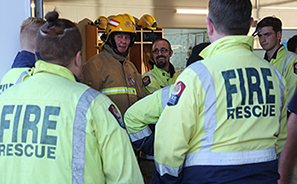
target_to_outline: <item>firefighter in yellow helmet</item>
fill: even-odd
[[[148,14],[146,14],[142,16],[138,22],[137,26],[138,24],[138,26],[143,28],[144,29],[156,30],[157,26],[157,24],[156,19],[152,16]]]
[[[123,116],[127,108],[143,96],[141,76],[132,62],[128,60],[128,55],[129,49],[133,46],[136,35],[135,27],[133,23],[127,15],[120,14],[110,19],[104,32],[101,38],[104,43],[102,52],[94,56],[88,60],[83,69],[83,82],[108,96],[119,108]]]

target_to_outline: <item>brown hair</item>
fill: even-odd
[[[226,34],[231,35],[245,35],[249,32],[251,16],[252,6],[250,0],[210,0],[209,3],[209,12],[208,16],[212,23],[218,32]]]
[[[289,39],[287,43],[287,46],[288,50],[295,53],[295,52],[297,48],[297,35],[295,35]]]
[[[29,18],[23,21],[21,26],[20,33],[20,44],[22,49],[28,49],[33,52],[36,50],[35,43],[36,42],[31,40],[35,40],[38,32],[40,28],[46,21],[41,18],[37,17],[29,17]]]
[[[82,41],[80,33],[78,29],[74,23],[69,20],[65,19],[58,19],[59,15],[55,10],[47,13],[45,17],[47,21],[41,28],[37,36],[36,43],[36,47],[40,54],[41,58],[45,61],[67,67],[70,63],[75,57],[78,51],[80,51],[82,47]]]
[[[278,31],[282,31],[282,23],[280,19],[276,17],[270,16],[268,17],[266,17],[261,20],[257,25],[256,29],[270,26],[271,26],[276,34]]]

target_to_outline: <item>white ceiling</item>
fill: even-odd
[[[151,0],[152,4],[152,5],[157,6],[174,6],[189,7],[187,8],[194,7],[207,7],[208,1],[210,0]],[[110,2],[116,4],[134,5],[138,3],[136,3],[130,0],[124,0],[118,1],[120,0],[112,1],[114,0],[109,1],[97,0],[43,0],[43,2],[48,3],[46,2],[55,3],[63,3],[84,4],[110,4]],[[255,7],[257,3],[259,7],[265,8],[270,7],[287,7],[291,8],[293,7],[297,7],[297,1],[295,0],[251,0]],[[137,1],[142,3],[144,1]]]
[[[79,21],[84,18],[88,18],[94,20],[100,15],[109,16],[121,12],[131,13],[130,14],[139,18],[145,13],[154,15],[158,21],[160,26],[165,27],[177,27],[200,28],[205,28],[206,26],[205,20],[206,16],[188,15],[175,15],[175,8],[186,8],[207,9],[208,1],[210,0],[43,0],[45,7],[45,12],[50,11],[56,7],[63,17],[75,21]],[[253,15],[254,19],[258,20],[268,15],[273,15],[281,18],[285,27],[297,27],[294,19],[297,15],[297,0],[251,0],[253,7]]]

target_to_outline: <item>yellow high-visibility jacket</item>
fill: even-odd
[[[0,141],[0,166],[4,172],[0,172],[0,183],[25,183],[36,184],[71,183],[75,184],[132,183],[143,183],[142,176],[132,147],[126,132],[122,127],[123,122],[117,108],[108,97],[84,84],[76,82],[74,75],[70,70],[64,67],[39,60],[32,76],[14,87],[8,89],[0,95],[0,112],[1,116]]]
[[[170,64],[171,68],[170,66],[172,72],[166,72],[165,70],[161,69],[156,66],[154,66],[154,68],[148,72],[147,72],[142,75],[143,87],[144,95],[147,95],[153,92],[166,86],[174,84],[179,74],[177,71],[176,73],[172,64]]]
[[[149,155],[153,155],[154,130],[154,126],[157,122],[160,116],[164,109],[169,98],[170,93],[174,86],[170,85],[156,91],[151,94],[146,96],[138,101],[128,108],[124,116],[125,125],[131,141],[133,145],[136,149],[140,150]]]
[[[1,80],[0,87],[0,94],[10,87],[21,82],[31,75],[33,73],[33,69],[35,68],[12,68],[5,74]]]
[[[243,179],[258,177],[259,173],[267,173],[275,183],[277,179],[277,154],[282,150],[286,140],[286,93],[285,82],[280,73],[270,64],[253,53],[253,36],[226,36],[216,41],[202,51],[201,56],[205,59],[191,65],[184,70],[177,80],[168,102],[156,126],[154,146],[154,156],[158,175],[153,178],[159,178],[165,183],[177,182],[194,183],[201,180],[205,183],[229,183],[235,180],[239,182]],[[259,169],[258,174],[252,173],[255,168]]]
[[[272,58],[270,61],[271,64],[282,74],[286,81],[288,91],[287,94],[287,103],[289,103],[296,89],[297,85],[297,58],[296,54],[293,53],[286,50],[285,46],[282,45],[278,50],[276,56],[276,58]]]

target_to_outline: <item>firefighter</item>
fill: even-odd
[[[154,42],[152,47],[152,51],[154,62],[154,66],[152,70],[148,72],[144,73],[142,77],[144,94],[146,95],[151,93],[157,90],[169,85],[174,84],[176,79],[179,75],[179,73],[175,71],[175,70],[174,66],[170,63],[170,58],[173,54],[173,51],[170,43],[167,39],[161,38]]]
[[[258,30],[259,43],[265,52],[264,59],[271,63],[284,77],[286,81],[288,90],[287,95],[288,96],[287,101],[289,103],[296,89],[297,83],[297,58],[296,54],[291,52],[287,51],[284,45],[281,45],[282,31],[282,24],[281,20],[275,17],[270,17],[270,16],[262,19],[257,25],[256,30]]]
[[[156,91],[151,94],[146,96],[138,101],[130,107],[129,107],[124,116],[125,123],[128,134],[133,145],[137,150],[140,150],[139,164],[142,171],[144,177],[145,183],[149,183],[152,178],[152,174],[155,167],[153,161],[154,163],[153,154],[153,147],[155,131],[155,126],[162,112],[165,107],[168,100],[173,89],[174,85],[170,85]],[[197,57],[196,62],[204,58],[201,57]],[[201,50],[197,50],[195,54],[199,55]]]
[[[26,78],[30,76],[32,74],[34,65],[36,61],[35,51],[36,51],[35,41],[37,33],[39,29],[45,22],[46,21],[41,18],[35,17],[29,17],[29,18],[23,21],[21,26],[20,33],[20,45],[22,50],[19,52],[15,58],[11,68],[4,76],[1,81],[0,88],[0,94],[6,89],[22,81]]]
[[[3,170],[0,175],[0,183],[29,183],[34,184],[41,183],[45,184],[60,183],[144,183],[131,145],[125,130],[122,119],[117,107],[108,97],[84,84],[77,82],[82,76],[82,60],[81,56],[82,40],[78,29],[74,23],[66,19],[59,19],[57,11],[47,13],[45,17],[47,21],[41,28],[36,39],[36,48],[44,60],[37,61],[33,75],[23,82],[8,89],[0,95],[1,126],[0,131],[0,166]]]
[[[205,59],[192,64],[183,71],[176,81],[175,86],[155,128],[154,155],[156,169],[153,176],[152,183],[194,183],[230,183],[234,184],[245,183],[272,183],[276,184],[279,177],[277,156],[283,148],[286,140],[286,99],[285,80],[273,66],[253,53],[253,36],[246,36],[253,21],[251,17],[252,3],[248,0],[210,0],[208,8],[209,13],[206,21],[211,44],[199,54]]]
[[[119,108],[122,115],[124,114],[127,108],[143,96],[141,76],[132,62],[128,60],[129,49],[133,46],[136,34],[134,25],[127,15],[120,14],[110,19],[104,33],[102,34],[101,38],[103,41],[103,51],[88,60],[83,69],[83,82],[108,96]]]

